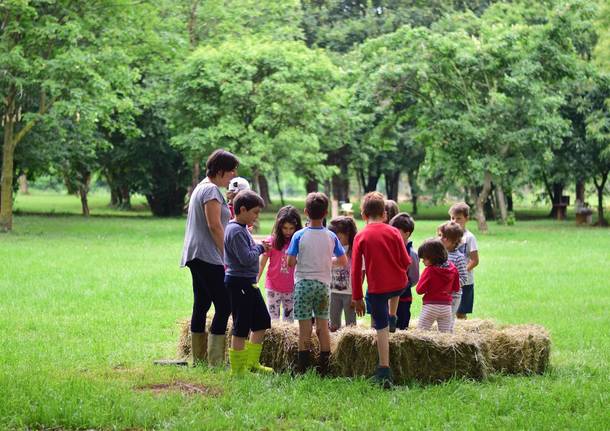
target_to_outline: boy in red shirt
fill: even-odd
[[[429,330],[436,320],[440,332],[452,332],[453,315],[452,310],[453,292],[459,292],[460,286],[458,269],[448,259],[447,251],[440,238],[433,238],[425,241],[418,249],[419,258],[423,260],[426,267],[422,273],[416,288],[417,293],[423,295],[423,305],[418,324],[419,329]]]
[[[371,317],[377,332],[377,343],[379,358],[379,365],[373,379],[386,388],[391,386],[392,380],[389,364],[389,307],[397,308],[399,297],[408,282],[406,272],[411,262],[399,231],[385,223],[385,201],[383,195],[378,192],[370,192],[364,196],[361,206],[361,214],[367,226],[355,236],[352,254],[352,304],[356,309],[358,315],[363,316],[365,310],[362,287],[363,282],[362,265],[364,256],[369,299],[371,306]]]

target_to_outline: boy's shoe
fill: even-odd
[[[260,357],[262,349],[262,344],[256,344],[246,340],[245,344],[246,358],[247,359],[246,368],[256,372],[267,373],[273,373],[274,370],[272,368],[264,366],[260,364]]]
[[[328,376],[329,372],[329,363],[330,351],[321,351],[319,355],[319,359],[318,364],[316,368],[316,370],[321,377],[325,377]]]
[[[384,389],[391,389],[393,385],[391,369],[388,367],[384,367],[378,366],[375,374],[370,379],[371,382],[380,386]]]
[[[224,334],[220,335],[209,333],[208,337],[207,350],[207,358],[209,366],[221,366],[225,364],[225,355],[226,337]]]
[[[389,319],[389,331],[390,333],[394,333],[396,332],[397,324],[397,316],[391,316],[390,314]]]
[[[248,359],[247,354],[249,353],[245,350],[235,350],[231,348],[229,352],[231,375],[236,376],[243,375],[247,368],[246,369]]]
[[[297,365],[295,369],[295,373],[298,374],[303,374],[307,371],[310,366],[310,351],[308,350],[306,351],[298,351]]]

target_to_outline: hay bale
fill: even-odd
[[[396,383],[404,383],[414,380],[425,382],[439,382],[455,377],[465,377],[479,380],[485,378],[488,372],[486,345],[479,341],[477,337],[471,334],[447,334],[430,331],[409,330],[405,332],[401,331],[390,335],[390,364]],[[332,370],[335,375],[352,377],[359,376],[369,376],[373,374],[378,364],[378,356],[376,344],[376,333],[373,329],[346,328],[338,333],[337,345],[331,357]]]
[[[490,373],[523,374],[542,373],[549,367],[550,339],[547,331],[539,325],[511,325],[497,326],[492,320],[457,320],[454,334],[450,334],[412,329],[390,334],[390,363],[396,382],[403,383],[414,380],[425,382],[439,382],[455,377],[463,377],[479,380],[483,379]],[[369,376],[374,373],[378,363],[375,330],[361,327],[345,327],[331,334],[331,375],[348,377]],[[261,355],[261,363],[279,372],[289,371],[294,368],[298,350],[298,325],[274,320],[271,328],[266,332]],[[178,357],[183,358],[190,357],[190,319],[180,320],[180,335],[178,343]],[[319,342],[314,330],[312,340],[312,364],[316,361],[319,354]],[[227,329],[228,336],[233,323],[229,322]],[[231,337],[227,336],[227,353]]]
[[[186,358],[190,357],[191,353],[191,342],[190,323],[190,319],[183,319],[177,322],[179,328],[179,339],[177,348],[177,352],[178,358]],[[207,338],[206,341],[207,344]]]
[[[454,330],[455,333],[467,332],[468,333],[480,333],[486,331],[492,330],[496,328],[496,324],[494,321],[485,319],[471,319],[465,320],[461,319],[457,319],[455,323]]]
[[[526,374],[543,373],[547,369],[549,364],[551,343],[549,335],[545,328],[539,325],[508,325],[500,329],[491,331],[485,334],[486,341],[489,346],[491,360],[490,364],[493,372],[512,374]]]

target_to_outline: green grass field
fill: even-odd
[[[485,382],[457,380],[433,386],[409,385],[385,392],[359,379],[322,380],[310,375],[296,379],[287,375],[230,377],[227,371],[153,366],[153,359],[174,357],[178,336],[177,321],[190,315],[192,297],[189,272],[178,267],[184,231],[184,219],[157,219],[150,217],[19,216],[14,219],[14,232],[0,237],[0,429],[175,429],[179,430],[248,429],[303,429],[308,430],[367,429],[610,429],[610,354],[610,229],[578,228],[571,222],[527,221],[508,228],[491,224],[491,234],[478,237],[482,264],[476,271],[475,317],[492,318],[504,323],[538,322],[550,330],[553,343],[550,370],[543,376],[513,377],[494,376]],[[209,388],[209,395],[187,395],[176,391],[157,394],[140,388],[147,385],[176,382],[196,383]],[[434,234],[438,221],[418,221],[414,237],[416,243]],[[17,200],[17,208],[40,209],[38,204]],[[273,215],[264,215],[262,230],[269,231]],[[421,300],[414,302],[414,316],[419,313]]]

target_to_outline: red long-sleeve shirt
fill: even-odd
[[[452,305],[452,292],[457,292],[460,290],[459,277],[459,273],[454,264],[449,261],[442,266],[432,265],[425,268],[419,280],[416,290],[418,294],[423,295],[423,304],[433,304]]]
[[[368,225],[355,236],[352,253],[352,298],[357,301],[363,298],[362,286],[363,282],[362,265],[364,256],[366,272],[368,283],[368,291],[372,294],[393,292],[405,288],[407,281],[406,271],[411,262],[403,241],[397,229],[384,223],[373,223]]]

